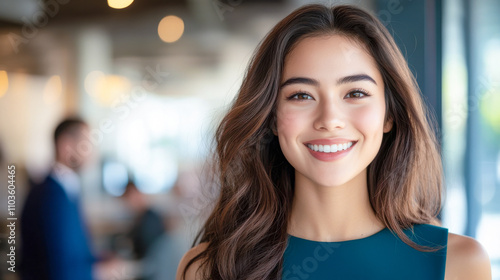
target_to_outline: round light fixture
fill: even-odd
[[[170,15],[163,18],[160,22],[158,26],[158,34],[162,41],[169,43],[172,43],[178,40],[183,35],[184,29],[184,23],[182,19],[174,15]]]

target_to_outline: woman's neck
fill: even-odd
[[[369,200],[365,171],[360,174],[349,182],[340,186],[318,186],[300,174],[296,174],[295,187],[295,191],[288,233],[294,236],[317,241],[342,241],[362,238],[373,234],[381,230],[385,227],[381,221],[376,217]]]

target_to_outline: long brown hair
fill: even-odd
[[[380,149],[376,157],[368,167],[368,183],[370,202],[378,218],[405,242],[415,248],[424,251],[432,251],[433,248],[420,246],[409,239],[402,230],[416,224],[437,223],[435,218],[441,207],[442,179],[442,169],[438,145],[415,80],[405,60],[388,31],[375,17],[358,8],[346,5],[330,7],[313,4],[300,7],[278,23],[260,44],[247,69],[242,85],[232,106],[216,131],[216,149],[215,158],[220,194],[214,209],[195,240],[208,243],[206,249],[191,260],[184,269],[184,276],[189,266],[199,259],[207,279],[280,279],[283,262],[283,256],[287,243],[287,229],[294,192],[294,169],[287,161],[281,151],[277,137],[271,132],[275,119],[276,101],[285,58],[295,44],[305,37],[329,34],[340,34],[361,42],[375,59],[385,84],[386,118],[393,121],[392,130],[384,135]]]

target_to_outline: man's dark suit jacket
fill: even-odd
[[[22,280],[92,280],[92,265],[95,261],[90,249],[88,237],[77,200],[70,199],[62,187],[50,174],[41,185],[33,186],[25,203],[21,219],[22,257],[21,274]]]

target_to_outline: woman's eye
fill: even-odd
[[[357,99],[362,98],[367,96],[369,95],[361,91],[353,91],[349,93],[344,97],[347,98],[352,98]]]
[[[309,94],[305,93],[298,93],[294,94],[287,99],[304,100],[311,100],[313,99]]]

